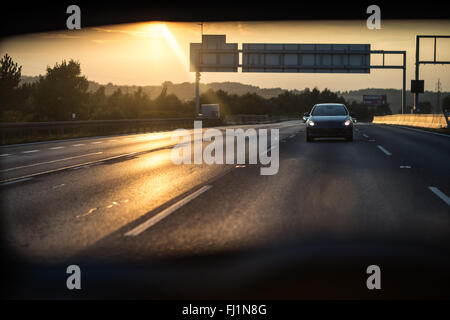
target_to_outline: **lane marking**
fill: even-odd
[[[261,152],[259,155],[261,156],[266,155],[267,155],[268,152],[278,147],[280,147],[275,145],[273,146],[272,146],[266,150]]]
[[[412,167],[407,165],[403,165],[399,167],[403,169],[405,169],[403,168],[409,169]]]
[[[48,149],[50,150],[56,150],[61,149],[66,147],[63,146],[57,146],[59,147],[54,147]]]
[[[116,139],[107,140],[110,142],[114,142],[119,140]]]
[[[367,138],[368,138],[368,135],[367,134],[363,134],[364,137]]]
[[[34,150],[22,151],[22,153],[33,153],[41,151],[36,149]]]
[[[389,156],[392,155],[391,153],[380,145],[376,146],[387,155]]]
[[[0,157],[4,157],[9,156],[12,154],[0,154]]]
[[[84,146],[86,144],[74,144],[76,145],[71,145],[75,147],[81,146]]]
[[[0,170],[0,172],[6,172],[24,168],[36,166],[44,164],[54,163],[57,162],[69,160],[83,157],[100,154],[103,152],[95,152],[97,153],[92,153],[76,156],[65,158],[59,159],[43,162],[20,166],[6,169]]]
[[[101,141],[94,141],[96,142],[91,142],[91,144],[99,144],[103,142]]]
[[[438,188],[433,186],[429,186],[428,189],[430,190],[436,195],[443,200],[446,204],[450,206],[450,197],[449,197],[438,189]]]
[[[77,170],[86,168],[96,165],[102,164],[105,162],[98,162],[94,163],[86,165],[79,166],[72,168],[69,169],[71,170]]]
[[[96,160],[74,165],[71,165],[64,167],[35,173],[23,176],[5,179],[0,181],[0,184],[7,183],[12,181],[39,176],[51,173],[67,170],[74,168],[86,166],[104,162],[105,161],[117,159],[129,156],[134,155],[138,152],[131,152],[133,153],[121,154],[123,155],[114,156],[102,159]]]
[[[22,182],[31,180],[34,178],[29,177],[31,178],[25,178],[17,180],[1,183],[0,182],[0,186],[4,186],[13,184]]]
[[[208,190],[213,187],[210,185],[206,185],[181,200],[170,206],[154,216],[138,226],[124,234],[126,236],[137,236],[149,228],[168,216],[175,211],[185,205],[199,196]]]
[[[422,133],[425,133],[437,135],[445,137],[450,138],[450,135],[444,134],[439,133],[425,130],[418,129],[407,127],[395,125],[391,125],[383,124],[388,126],[397,128],[410,130]]]

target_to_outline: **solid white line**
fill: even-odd
[[[418,129],[407,127],[395,125],[388,125],[390,126],[398,128],[410,130],[418,132],[432,134],[441,136],[445,137],[450,138],[450,135],[438,133],[437,132],[433,132],[425,130]]]
[[[92,155],[100,154],[103,152],[95,152],[97,153],[92,153],[76,156],[65,158],[48,161],[45,162],[35,163],[28,165],[21,166],[0,170],[0,172],[6,172],[24,168],[36,166],[44,164],[54,163],[57,162],[69,160]]]
[[[22,153],[32,153],[40,151],[38,150],[30,150],[26,151],[22,151]]]
[[[123,235],[128,236],[136,236],[143,232],[172,213],[178,209],[196,198],[208,190],[213,187],[210,185],[206,185],[201,188],[193,193],[165,209],[148,220],[126,233]]]
[[[50,150],[55,150],[65,148],[64,146],[57,146],[59,147],[54,147],[48,149]]]
[[[4,186],[9,185],[16,183],[22,182],[34,179],[32,178],[25,178],[21,179],[8,182],[0,183],[0,186]]]
[[[46,174],[62,171],[77,167],[84,166],[101,163],[105,161],[117,159],[128,156],[136,154],[136,152],[132,152],[132,153],[117,155],[119,156],[114,156],[98,160],[91,161],[79,164],[66,166],[61,168],[53,169],[41,172],[39,172],[23,176],[12,178],[2,180],[0,183],[1,184],[26,178],[29,178],[39,176]]]
[[[102,164],[105,162],[96,162],[91,164],[79,166],[72,168],[69,169],[71,170],[77,170],[86,168],[96,165]]]
[[[438,188],[433,186],[429,186],[428,189],[429,189],[440,198],[448,205],[450,206],[450,197],[449,197],[438,189]]]
[[[380,145],[378,145],[378,148],[382,151],[387,155],[390,156],[391,154],[391,153]]]

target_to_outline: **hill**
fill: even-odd
[[[89,81],[89,91],[94,93],[101,85],[105,86],[105,92],[108,96],[118,89],[122,89],[122,93],[132,93],[141,88],[149,97],[154,98],[161,93],[163,86],[167,86],[167,93],[176,95],[180,100],[185,101],[194,99],[195,91],[194,83],[186,82],[177,84],[167,81],[160,85],[139,86],[133,85],[117,85],[110,83],[104,85],[93,81]],[[209,89],[226,91],[230,94],[242,95],[246,93],[255,93],[266,99],[276,97],[280,94],[289,90],[278,88],[259,88],[261,87],[235,82],[213,82],[208,84],[200,83],[200,92],[204,92]],[[374,94],[387,95],[387,100],[391,107],[393,113],[399,113],[401,106],[401,90],[393,89],[368,88],[348,91],[337,91],[337,93],[348,101],[362,102],[364,94]],[[433,106],[433,112],[439,112],[437,105],[437,92],[428,91],[420,95],[420,101],[429,101]],[[38,80],[38,77],[22,76],[22,83],[30,83]],[[406,102],[407,106],[413,105],[413,94],[407,92]],[[450,92],[441,92],[441,103],[445,96],[450,95]],[[301,93],[303,90],[291,90],[295,93]]]

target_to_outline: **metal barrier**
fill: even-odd
[[[173,130],[179,128],[191,129],[194,125],[195,118],[168,118],[164,119],[146,119],[124,120],[99,120],[77,121],[38,122],[16,123],[0,123],[1,145],[63,138],[67,138],[108,135],[131,133],[137,133],[161,131]],[[282,121],[293,119],[293,117],[283,116],[255,115],[234,115],[229,116],[224,119],[196,119],[203,121],[203,127],[208,127],[217,126],[225,124],[249,124],[266,123]]]
[[[229,115],[225,116],[223,120],[224,124],[232,125],[241,124],[255,124],[270,123],[291,120],[299,120],[299,117],[290,116],[272,115],[253,115],[239,114],[237,115]]]
[[[396,115],[374,116],[373,123],[386,124],[400,125],[417,127],[432,128],[448,128],[448,114],[447,117],[442,114],[398,114]]]
[[[0,123],[1,143],[6,144],[19,142],[34,141],[63,138],[90,136],[95,136],[119,134],[149,132],[172,130],[179,128],[184,128],[188,129],[193,128],[195,118],[175,118],[173,119],[146,119],[124,120],[105,120],[71,121],[41,122],[13,123]],[[218,119],[202,119],[204,127],[221,125],[222,121]]]

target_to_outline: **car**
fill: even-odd
[[[305,112],[302,119],[303,119],[303,122],[306,123],[307,119],[308,121],[309,113],[307,112]]]
[[[305,114],[309,118],[306,122],[306,138],[307,142],[311,142],[316,138],[339,137],[345,138],[348,141],[353,141],[353,113],[350,113],[344,104],[336,103],[321,103],[313,106],[311,113]]]

